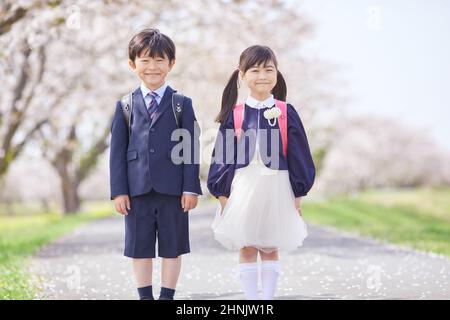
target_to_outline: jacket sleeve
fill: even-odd
[[[189,131],[188,139],[184,140],[183,137],[183,151],[186,148],[190,148],[190,152],[186,152],[189,156],[186,159],[184,151],[183,154],[183,193],[188,193],[202,195],[199,175],[200,157],[200,128],[196,119],[191,98],[185,97],[181,122],[182,123],[181,127]]]
[[[301,120],[296,110],[292,105],[288,104],[288,112],[287,110],[288,117],[287,121],[288,125],[288,144],[287,157],[289,176],[290,181],[295,197],[299,197],[307,195],[307,194],[313,185],[315,178],[315,167],[310,150],[305,130]]]
[[[110,168],[110,185],[111,201],[118,195],[128,195],[128,189],[127,166],[126,157],[128,145],[128,130],[124,115],[123,115],[120,101],[117,101],[116,107],[111,126],[110,156],[109,160]]]
[[[228,119],[220,125],[216,139],[212,155],[211,163],[208,176],[207,186],[210,193],[217,198],[220,196],[230,197],[231,185],[234,177],[236,160],[236,138],[234,134],[234,128],[233,113],[230,113]]]

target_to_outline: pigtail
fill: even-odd
[[[274,88],[273,87],[272,93],[275,99],[278,100],[282,101],[286,101],[287,92],[287,88],[286,83],[283,76],[282,76],[281,72],[277,70],[277,82]]]
[[[223,92],[222,99],[221,109],[218,115],[215,120],[217,122],[224,123],[233,109],[236,104],[238,96],[238,81],[239,69],[236,69],[231,76]]]

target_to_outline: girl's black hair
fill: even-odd
[[[277,70],[277,82],[272,91],[275,99],[283,101],[286,101],[287,90],[286,83],[281,73],[278,69],[277,60],[273,51],[268,46],[254,45],[244,50],[240,56],[238,69],[233,72],[223,92],[221,110],[216,118],[216,122],[224,123],[236,104],[238,96],[238,79],[239,71],[245,72],[251,68],[263,64],[265,67],[269,62],[273,62]]]
[[[175,58],[176,50],[174,42],[167,36],[163,34],[157,29],[152,28],[148,28],[141,31],[133,36],[129,43],[128,48],[128,55],[130,60],[135,61],[136,57],[140,57],[142,53],[148,56],[153,58],[160,57],[167,57],[171,63]]]

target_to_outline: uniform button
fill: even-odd
[[[152,149],[150,149],[150,153],[155,153],[155,151],[152,147]]]

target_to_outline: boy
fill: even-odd
[[[189,139],[183,138],[183,144],[199,145],[196,120],[191,99],[185,96],[182,102],[181,122],[177,122],[172,104],[172,96],[175,92],[164,80],[175,64],[175,45],[171,39],[156,29],[146,29],[133,36],[128,46],[129,64],[141,81],[141,85],[132,93],[131,114],[127,120],[120,100],[117,104],[111,128],[110,175],[111,197],[118,212],[125,216],[125,246],[124,255],[133,259],[133,266],[140,300],[153,300],[152,285],[152,258],[155,258],[155,243],[158,238],[158,256],[162,258],[162,267],[160,300],[172,300],[181,267],[181,255],[190,252],[188,222],[188,211],[196,207],[198,195],[202,194],[199,178],[199,165],[197,150],[193,149],[192,159],[179,163],[171,159],[172,149],[178,142],[171,139],[172,132],[179,128],[189,133]]]

